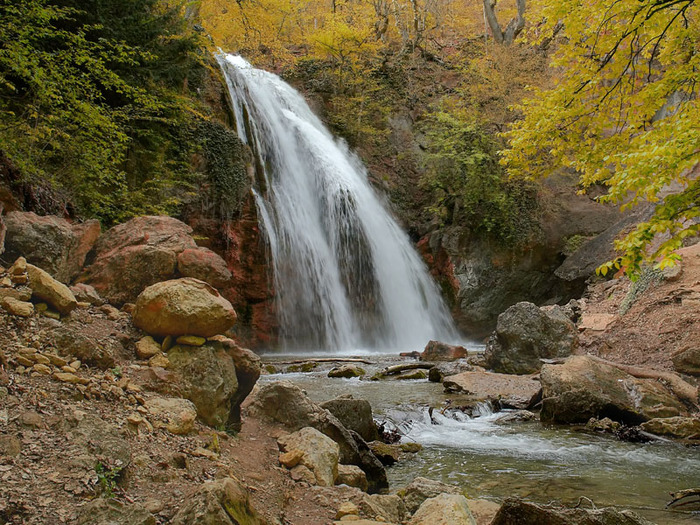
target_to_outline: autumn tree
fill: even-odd
[[[646,261],[663,268],[677,257],[672,252],[682,245],[683,239],[700,233],[700,181],[696,170],[700,157],[700,105],[697,97],[700,84],[700,12],[695,0],[592,0],[584,6],[577,0],[543,0],[542,13],[546,21],[540,29],[543,40],[558,24],[563,26],[563,37],[553,55],[552,66],[559,69],[558,82],[552,90],[534,90],[534,95],[522,105],[525,117],[514,125],[509,135],[511,147],[503,155],[512,174],[530,177],[546,175],[563,165],[579,172],[582,189],[597,184],[607,185],[609,192],[599,200],[632,206],[642,201],[657,203],[653,217],[615,244],[621,254],[620,263],[631,276],[637,274]],[[612,262],[600,270],[606,274]]]
[[[484,15],[495,41],[499,44],[510,45],[525,27],[525,21],[526,0],[516,0],[517,12],[515,16],[510,20],[503,30],[497,16],[496,11],[497,0],[483,0]]]

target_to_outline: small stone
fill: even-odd
[[[165,369],[169,368],[171,364],[169,359],[164,354],[160,353],[150,358],[148,364],[152,367],[160,367]]]
[[[43,354],[50,362],[53,365],[60,368],[65,366],[69,363],[63,358],[57,355],[53,354]]]
[[[51,364],[51,360],[47,357],[44,355],[37,353],[34,357],[34,361],[37,363],[47,365]]]
[[[206,342],[206,338],[200,336],[190,335],[185,335],[177,337],[176,342],[179,345],[197,346],[202,346]]]
[[[217,459],[219,455],[211,450],[200,447],[196,447],[190,454],[195,457],[200,457],[208,459],[213,460]]]
[[[279,460],[280,464],[290,469],[298,465],[302,459],[304,455],[303,451],[295,449],[288,452],[284,453],[279,456]]]
[[[161,346],[150,336],[145,336],[136,342],[136,352],[139,358],[144,359],[149,359],[154,356],[161,352]]]
[[[25,427],[34,428],[41,428],[44,426],[43,419],[40,414],[34,411],[29,410],[24,412],[20,415],[20,424]]]
[[[77,307],[80,308],[89,308],[91,305],[91,303],[82,301],[78,301],[77,303]]]
[[[73,373],[73,374],[77,372],[77,370],[67,365],[62,367],[61,368],[62,372],[69,373]]]
[[[135,308],[135,304],[133,303],[126,303],[122,306],[121,311],[130,314],[132,314]]]
[[[365,370],[355,365],[350,364],[346,364],[339,367],[336,367],[330,370],[327,377],[336,378],[347,378],[360,377],[366,374]]]
[[[359,515],[359,510],[357,506],[353,502],[346,502],[342,503],[336,514],[336,519],[340,519],[344,516],[353,515]]]
[[[59,381],[74,384],[78,384],[85,385],[89,384],[89,380],[87,378],[83,378],[73,373],[69,372],[54,372],[53,377]]]
[[[46,309],[48,310],[44,311],[42,315],[45,317],[52,318],[50,319],[60,320],[60,314],[55,311]]]
[[[161,349],[163,352],[167,352],[173,346],[174,340],[173,336],[169,335],[164,338],[162,343],[161,345]]]
[[[42,314],[48,310],[48,304],[43,302],[42,302],[35,304],[35,308],[37,312],[37,313]]]
[[[76,370],[80,369],[81,365],[82,364],[80,360],[75,360],[71,362],[70,361],[69,366],[72,368]]]
[[[28,276],[25,274],[20,274],[18,275],[12,275],[10,278],[12,283],[17,284],[27,284],[29,280]]]
[[[366,492],[368,489],[368,481],[365,472],[357,466],[353,465],[348,465],[338,464],[338,475],[335,482],[337,486],[343,484],[351,487],[355,487]]]
[[[33,367],[33,371],[37,372],[43,375],[49,375],[53,372],[52,371],[51,367],[44,364],[35,364]]]
[[[9,275],[19,275],[27,273],[27,260],[23,257],[18,257],[13,264],[8,270]]]
[[[297,482],[305,482],[311,485],[316,485],[316,478],[313,472],[308,468],[302,465],[298,465],[290,470],[290,474],[292,479]]]
[[[31,367],[35,363],[31,360],[21,355],[16,355],[15,360],[18,364],[27,367]]]
[[[138,393],[142,391],[141,387],[139,385],[132,383],[128,383],[125,389],[127,392],[132,393]]]
[[[5,297],[2,302],[2,307],[9,313],[16,316],[21,317],[31,317],[34,313],[35,309],[33,304],[31,303],[18,300],[11,297]]]
[[[11,288],[12,286],[12,281],[8,276],[4,277],[0,280],[0,286],[4,288]]]
[[[21,451],[21,441],[16,437],[12,435],[0,435],[0,456],[4,456],[13,457],[18,455]]]

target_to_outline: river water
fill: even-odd
[[[493,413],[483,406],[470,418],[460,411],[440,410],[448,399],[460,404],[459,396],[443,394],[442,385],[422,380],[396,381],[374,381],[354,379],[333,379],[326,377],[331,364],[323,364],[312,373],[286,373],[263,376],[261,382],[288,380],[305,390],[314,401],[320,402],[345,394],[370,401],[376,419],[398,427],[405,440],[423,444],[422,451],[387,469],[392,491],[407,484],[418,475],[460,486],[471,498],[483,498],[498,502],[509,496],[520,496],[535,502],[591,505],[586,497],[598,507],[613,506],[632,510],[658,524],[700,524],[700,515],[685,511],[664,510],[670,492],[700,486],[700,450],[672,443],[637,444],[622,442],[609,435],[597,434],[570,427],[542,425],[539,421],[504,422],[510,412]],[[359,364],[371,375],[388,364],[400,362],[395,356],[366,356],[374,365]],[[285,358],[265,356],[268,362]],[[436,407],[430,418],[428,407]]]

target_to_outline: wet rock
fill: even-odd
[[[201,247],[184,249],[177,257],[177,265],[179,273],[184,277],[191,277],[206,282],[216,288],[224,288],[229,284],[232,278],[232,274],[227,267],[226,262],[218,255],[209,249]]]
[[[296,449],[303,453],[299,463],[307,467],[314,473],[316,484],[320,486],[334,486],[338,473],[339,448],[337,443],[317,430],[311,427],[306,427],[296,432],[278,438],[278,444],[281,450],[288,452]]]
[[[104,370],[114,367],[119,350],[119,344],[112,338],[107,338],[103,340],[97,340],[86,336],[79,332],[76,328],[69,326],[63,326],[54,330],[50,335],[53,345],[61,356],[66,356],[79,359],[82,362]]]
[[[6,297],[0,301],[0,304],[9,314],[21,317],[30,317],[34,315],[34,307],[32,303],[18,300],[11,297]]]
[[[449,494],[440,494],[438,496],[425,500],[409,521],[407,525],[477,525],[469,509],[468,503],[465,497],[461,495]]]
[[[77,525],[156,525],[156,518],[145,508],[138,504],[132,504],[128,505],[114,499],[99,498],[86,504],[81,508],[77,522]]]
[[[354,399],[350,396],[342,396],[338,398],[321,403],[320,406],[329,411],[348,429],[356,432],[366,441],[374,441],[379,439],[376,425],[373,418],[371,405],[367,400]]]
[[[455,376],[450,376],[443,379],[443,386],[447,392],[459,392],[471,395],[481,399],[499,400],[501,404],[511,408],[525,409],[531,406],[541,387],[536,377],[521,375],[500,374],[487,372],[476,371],[472,372],[464,372]]]
[[[382,464],[389,466],[398,462],[401,456],[401,449],[399,445],[387,444],[379,441],[368,442],[368,445],[373,454],[380,460]]]
[[[586,423],[586,429],[597,432],[614,433],[620,430],[621,424],[606,417],[602,419],[592,418]]]
[[[152,335],[164,336],[195,335],[207,337],[222,333],[232,327],[236,320],[236,314],[228,301],[219,295],[217,291],[206,283],[189,277],[157,283],[148,287],[138,296],[133,316],[134,325]]]
[[[360,367],[356,365],[346,364],[339,367],[335,367],[331,369],[328,373],[328,377],[333,378],[346,378],[361,377],[366,374],[365,370]]]
[[[248,408],[249,414],[267,418],[282,424],[290,431],[295,431],[307,426],[315,428],[338,443],[340,450],[340,463],[358,465],[367,475],[370,491],[376,491],[388,487],[385,470],[359,435],[345,428],[339,420],[328,411],[311,401],[301,389],[286,380],[262,385],[255,393]]]
[[[268,525],[267,521],[261,517],[251,504],[248,493],[242,484],[233,478],[225,478],[217,481],[205,483],[186,499],[186,502],[171,521],[172,525],[208,524],[215,525]]]
[[[77,301],[68,287],[53,278],[45,271],[31,264],[27,264],[27,272],[33,297],[38,300],[44,301],[54,308],[63,315],[69,314],[73,309],[77,307]]]
[[[354,487],[366,492],[368,489],[367,477],[364,471],[355,465],[346,465],[338,464],[338,475],[336,479],[336,484],[339,485],[343,484]]]
[[[364,495],[359,506],[362,513],[368,517],[393,523],[403,523],[408,516],[407,510],[401,498],[395,495],[385,495],[376,494],[372,495]]]
[[[654,525],[632,512],[625,510],[621,511],[611,508],[588,510],[579,508],[575,509],[557,509],[523,501],[517,498],[507,498],[502,505],[491,525],[540,525],[544,524],[557,525]]]
[[[546,311],[529,302],[521,302],[510,307],[498,317],[496,330],[489,340],[485,354],[487,366],[496,372],[512,374],[530,374],[539,371],[542,365],[540,358],[568,357],[578,345],[577,331],[575,325],[559,310]]]
[[[673,365],[675,370],[680,373],[696,376],[700,376],[700,345],[696,346],[692,346],[684,349],[677,353],[673,357]]]
[[[139,294],[150,285],[175,277],[177,265],[177,255],[187,249],[196,249],[196,244],[191,236],[192,228],[174,218],[162,216],[142,216],[133,219],[110,229],[101,236],[95,246],[95,258],[93,264],[87,268],[80,280],[92,285],[104,298],[117,305],[135,301]]]
[[[228,424],[232,402],[235,396],[238,385],[235,368],[233,361],[220,344],[212,342],[200,347],[188,347],[177,345],[170,349],[168,356],[171,365],[171,369],[177,377],[176,383],[165,388],[179,397],[183,397],[193,402],[197,409],[198,417],[209,426],[218,427]]]
[[[411,514],[415,513],[425,500],[435,497],[441,494],[461,494],[460,490],[456,487],[436,481],[421,477],[416,477],[412,482],[399,492],[408,510]]]
[[[700,441],[700,419],[689,417],[673,417],[669,418],[656,418],[645,422],[640,425],[645,432],[661,436],[692,441]]]
[[[184,435],[188,434],[194,430],[194,425],[197,415],[197,411],[195,406],[190,400],[179,398],[170,398],[154,397],[146,400],[144,406],[153,417],[153,423],[156,428],[161,427],[176,435]]]
[[[562,423],[585,423],[591,418],[609,418],[626,424],[635,425],[656,417],[671,417],[686,413],[686,407],[656,380],[650,379],[638,379],[612,366],[594,360],[587,356],[572,356],[563,364],[543,366],[540,376],[543,392],[541,420]]]
[[[14,211],[7,214],[5,220],[7,227],[6,258],[10,260],[23,255],[29,262],[43,269],[63,283],[68,283],[80,273],[86,258],[100,234],[100,226],[98,221],[94,220],[81,224],[72,224],[64,219],[54,216],[39,216],[31,212]]]
[[[468,354],[466,349],[464,347],[456,345],[451,345],[437,341],[433,340],[429,341],[424,350],[420,355],[420,361],[454,361],[462,358],[466,358]]]
[[[451,362],[446,362],[436,363],[436,365],[429,369],[428,379],[432,382],[442,382],[445,377],[452,376],[465,372],[473,371],[474,367],[468,362],[462,359]]]

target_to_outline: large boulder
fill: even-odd
[[[479,371],[470,371],[443,378],[443,386],[447,392],[458,392],[474,396],[480,399],[498,400],[508,408],[528,408],[539,391],[541,387],[536,377],[520,375],[501,374]]]
[[[362,514],[368,517],[390,523],[404,523],[408,515],[407,510],[401,498],[395,495],[372,494],[374,495],[363,495],[359,507]]]
[[[27,264],[27,273],[33,297],[38,300],[44,301],[54,308],[60,313],[66,315],[77,307],[77,301],[68,287],[64,284],[54,279],[45,271],[31,264]]]
[[[551,525],[652,525],[650,522],[630,511],[625,510],[619,511],[612,508],[606,508],[590,510],[580,508],[572,509],[557,509],[523,501],[518,498],[508,498],[503,503],[491,524],[492,525],[540,525],[544,524]]]
[[[131,448],[128,440],[124,438],[117,427],[95,415],[77,411],[68,418],[67,423],[71,429],[67,433],[68,442],[65,453],[72,467],[93,472],[96,465],[101,464],[103,468],[110,469],[116,476],[131,463]]]
[[[250,414],[267,418],[282,424],[290,431],[295,431],[305,427],[313,427],[334,440],[340,446],[340,463],[356,465],[363,469],[367,475],[370,493],[388,487],[386,472],[375,456],[371,452],[362,438],[348,429],[332,414],[309,399],[299,387],[287,381],[264,384],[252,396],[248,409]]]
[[[680,373],[696,376],[700,376],[700,344],[696,340],[696,344],[688,348],[686,348],[677,353],[673,357],[673,365],[675,370]]]
[[[641,426],[642,430],[656,435],[696,442],[700,442],[700,419],[696,417],[673,417],[669,418],[656,418],[643,423]]]
[[[477,525],[469,509],[468,503],[466,499],[463,495],[449,494],[441,494],[435,497],[430,498],[424,501],[408,523],[408,525]]]
[[[212,525],[267,525],[267,521],[259,514],[251,504],[248,492],[242,484],[233,478],[224,478],[219,480],[205,483],[187,497],[184,504],[171,521],[171,525],[189,525],[193,524]]]
[[[185,435],[190,433],[194,428],[194,423],[197,416],[196,406],[190,400],[179,398],[173,398],[159,397],[158,396],[147,398],[144,405],[150,414],[155,427],[162,427],[173,434],[180,435]]]
[[[81,279],[94,287],[102,297],[117,305],[134,301],[145,288],[155,283],[175,277],[177,268],[177,255],[187,249],[196,249],[196,243],[191,236],[192,229],[179,220],[164,216],[142,216],[133,219],[110,229],[101,236],[95,246],[95,256],[93,264],[87,268]]]
[[[415,513],[425,500],[436,497],[441,494],[461,494],[460,490],[456,487],[440,482],[421,477],[416,477],[412,482],[399,492],[408,510],[411,514]]]
[[[596,360],[588,356],[572,356],[562,364],[543,365],[540,376],[543,392],[541,420],[562,423],[586,423],[591,417],[601,419],[605,417],[627,424],[638,424],[653,418],[678,416],[686,413],[686,409],[682,402],[668,391],[660,382],[652,379],[638,379],[615,367]]]
[[[75,326],[65,325],[57,328],[49,334],[50,341],[61,356],[75,358],[86,364],[105,370],[114,367],[119,356],[120,348],[121,345],[113,338],[109,337],[100,339],[83,335]]]
[[[164,336],[195,335],[207,337],[222,333],[232,327],[236,320],[236,314],[229,302],[207,283],[191,278],[182,278],[158,283],[145,289],[138,297],[133,314],[133,320],[135,325],[151,335]]]
[[[177,257],[177,267],[180,274],[184,277],[191,277],[204,281],[217,288],[222,288],[228,285],[231,281],[232,275],[223,259],[213,251],[202,247],[185,249]]]
[[[7,227],[6,250],[6,257],[11,260],[23,256],[31,263],[43,269],[63,283],[70,283],[81,271],[86,257],[100,235],[100,226],[98,221],[94,220],[79,224],[72,224],[66,220],[56,216],[39,216],[31,212],[14,211],[7,214],[5,221]]]
[[[320,406],[333,414],[347,429],[355,431],[366,441],[374,441],[378,439],[378,434],[377,427],[373,418],[371,405],[368,401],[359,399],[353,399],[351,394],[321,403]]]
[[[173,389],[182,397],[190,400],[196,406],[198,417],[209,426],[216,427],[228,425],[234,399],[238,386],[235,367],[233,361],[221,344],[209,343],[199,347],[176,345],[168,351],[168,358],[170,362],[170,370],[179,378],[176,385],[172,385]]]
[[[499,316],[495,333],[490,338],[485,354],[487,366],[496,372],[514,374],[528,374],[537,372],[542,367],[541,358],[558,358],[570,356],[578,344],[577,330],[572,321],[559,309],[544,310],[531,303],[521,302],[510,307]]]
[[[312,427],[306,427],[296,432],[282,436],[278,440],[278,445],[283,452],[301,451],[301,456],[299,464],[305,466],[313,472],[317,485],[326,487],[333,486],[338,475],[339,449],[338,444],[328,437]]]
[[[430,340],[427,344],[424,350],[420,355],[420,361],[454,361],[468,356],[468,352],[463,346],[453,345],[433,340]]]

